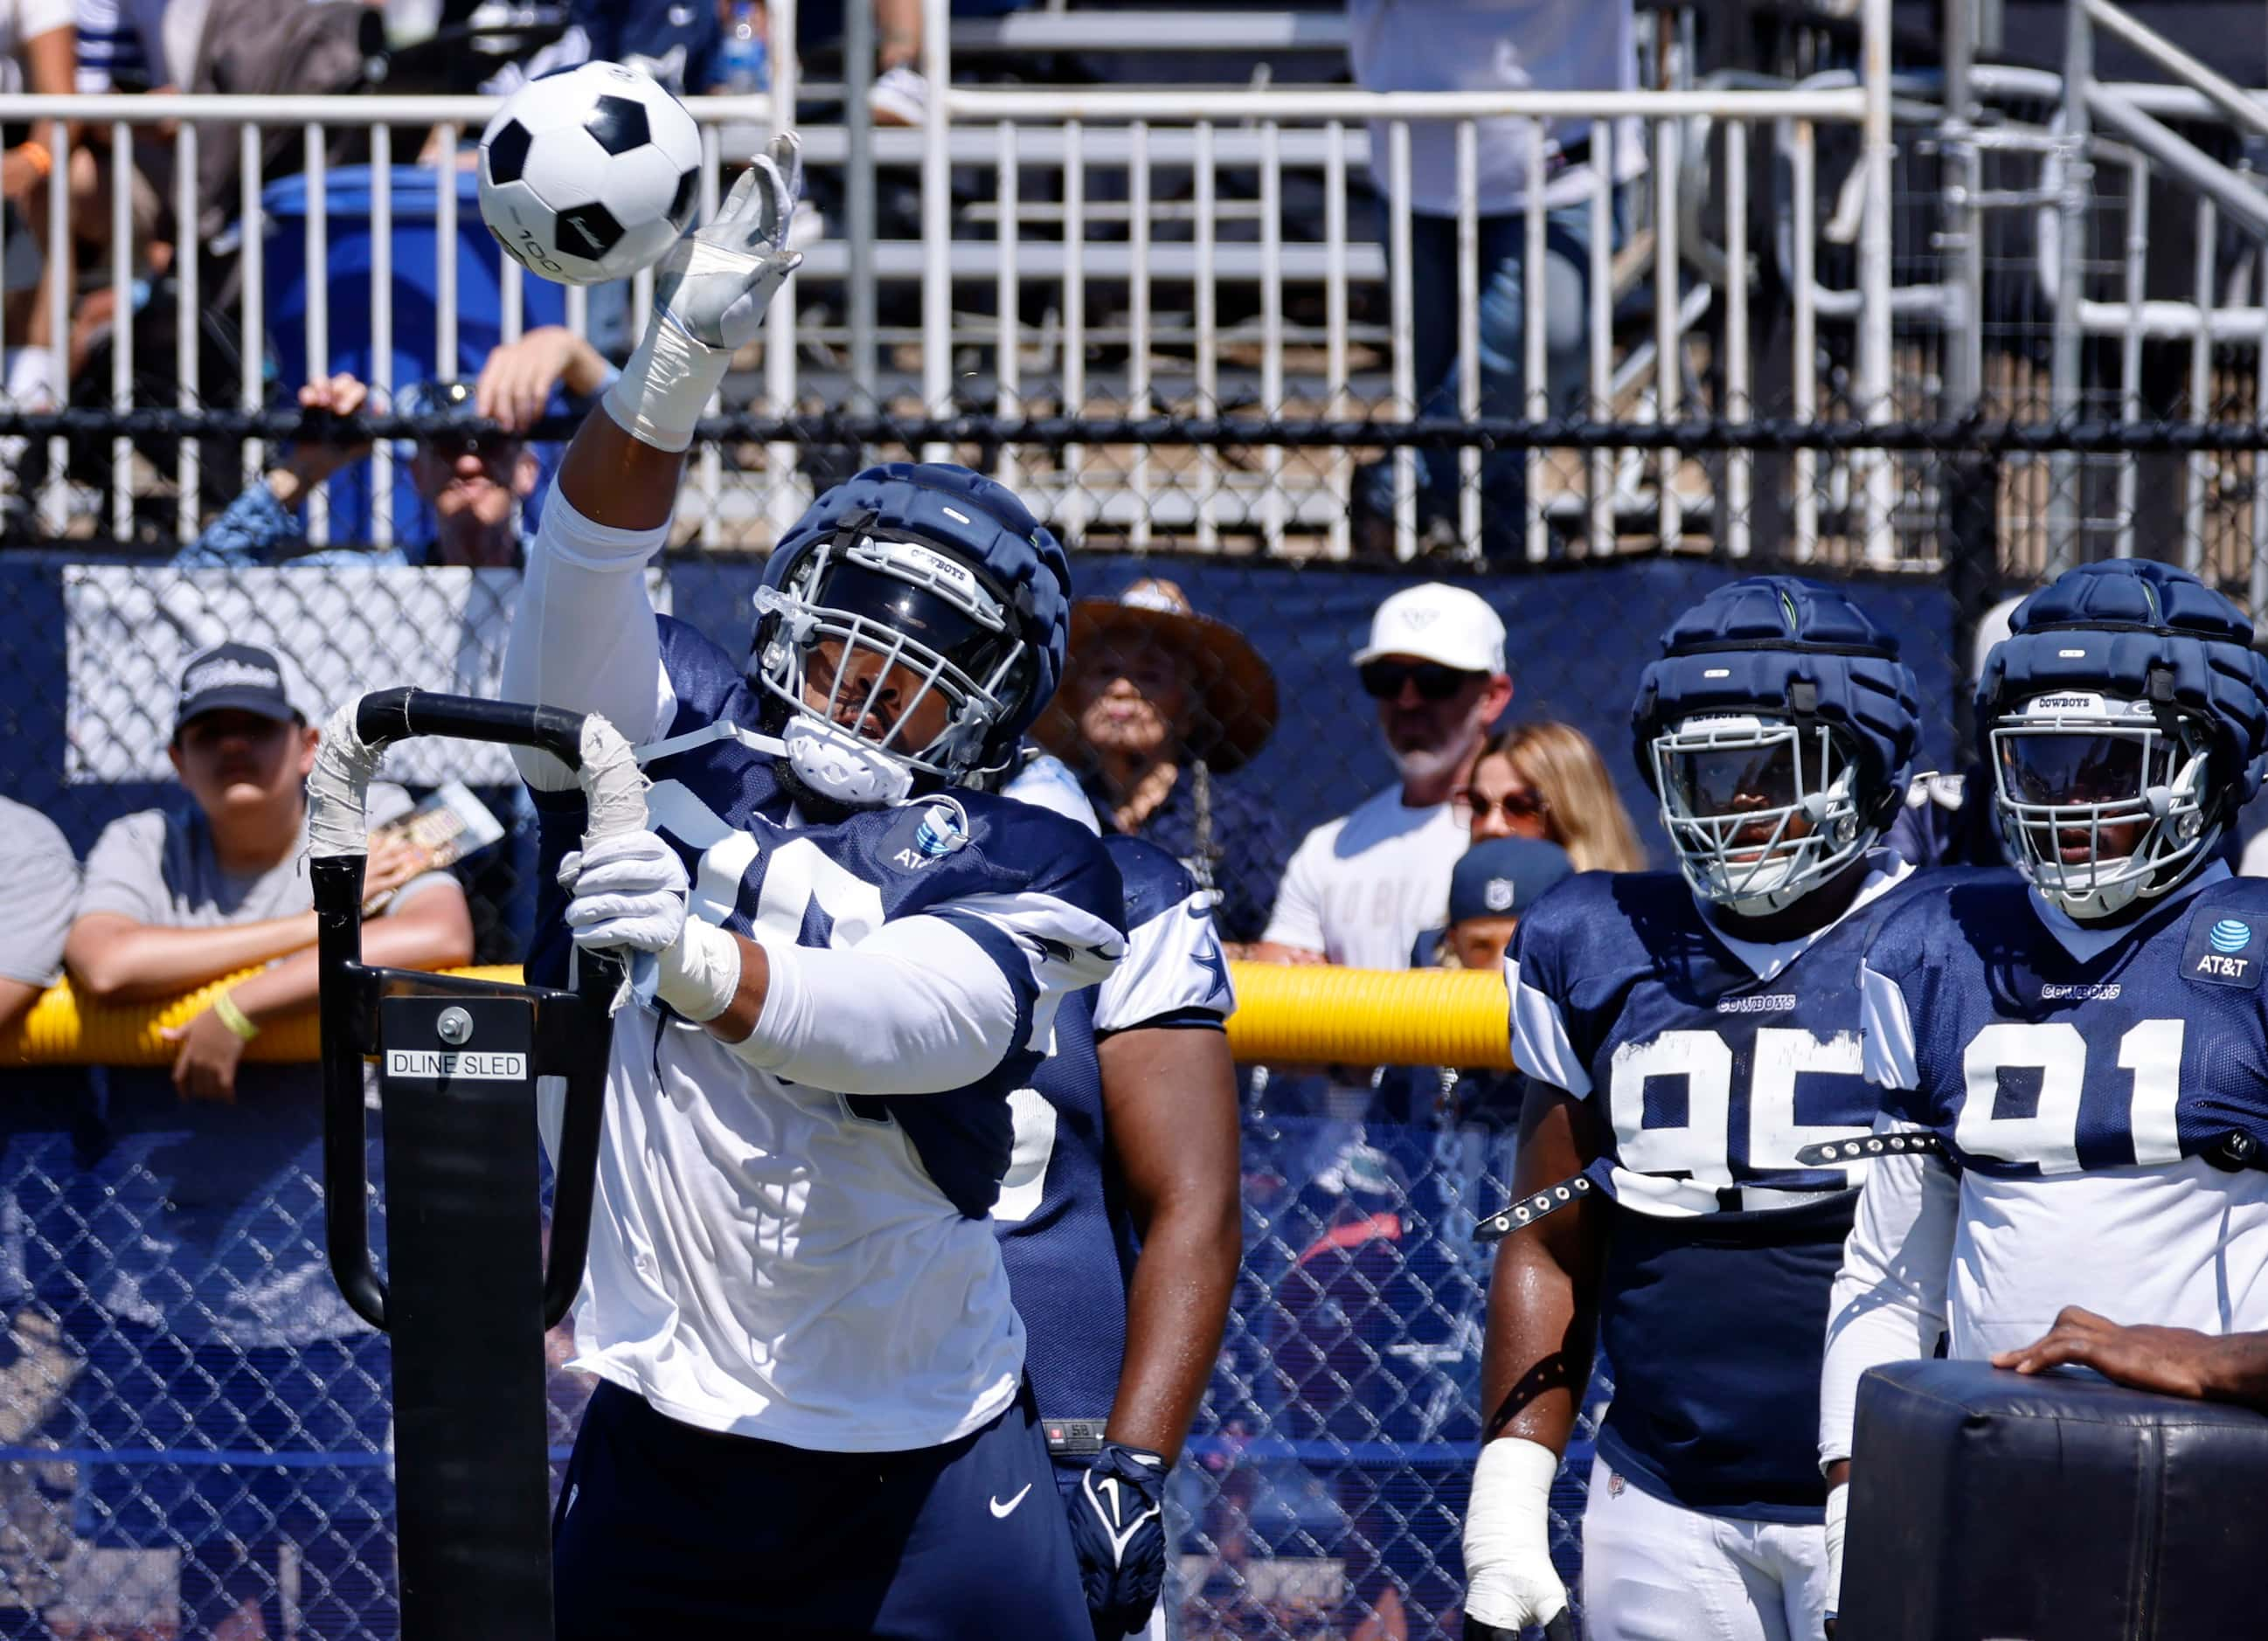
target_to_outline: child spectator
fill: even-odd
[[[162,999],[246,969],[260,968],[166,1036],[178,1048],[171,1073],[112,1071],[93,1174],[100,1188],[91,1242],[111,1252],[73,1321],[88,1358],[77,1394],[87,1445],[118,1455],[82,1469],[81,1532],[104,1548],[181,1549],[181,1635],[282,1637],[282,1551],[291,1543],[299,1567],[298,1636],[330,1638],[390,1633],[390,1488],[383,1457],[389,1425],[385,1343],[349,1310],[330,1277],[323,1239],[321,1082],[313,1064],[244,1064],[245,1049],[269,1024],[313,1005],[318,989],[303,787],[320,739],[276,655],[230,643],[193,659],[181,681],[171,755],[190,804],[129,815],[107,827],[89,857],[83,901],[64,953],[76,987],[96,1002]],[[364,959],[384,966],[441,968],[468,960],[472,928],[455,879],[423,870],[420,851],[398,844],[372,846],[364,890],[392,898],[364,931]],[[335,1466],[180,1464],[165,1453],[245,1450],[342,1454]],[[370,812],[380,822],[408,806],[400,789],[374,787]]]

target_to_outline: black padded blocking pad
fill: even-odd
[[[2205,1641],[2268,1635],[2268,1417],[2244,1409],[2140,1393],[2067,1371],[2029,1379],[1973,1361],[1916,1361],[1869,1372],[1860,1386],[1837,1641]]]

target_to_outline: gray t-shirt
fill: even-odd
[[[60,977],[63,946],[78,899],[79,878],[77,860],[60,829],[37,810],[0,797],[0,977],[45,988]]]
[[[240,1348],[298,1344],[364,1330],[332,1282],[325,1253],[321,1170],[321,1078],[316,1065],[241,1064],[233,1103],[180,1099],[165,1070],[113,1070],[107,1076],[94,1239],[114,1255],[110,1268],[92,1283],[98,1304],[121,1320],[165,1328],[188,1342],[221,1341]],[[313,908],[303,843],[262,874],[228,873],[219,866],[203,814],[187,805],[123,816],[106,828],[88,857],[79,913],[113,912],[161,927],[210,927],[295,916]],[[410,800],[397,786],[372,786],[368,807],[373,825],[404,811]],[[389,912],[451,878],[436,872],[405,885]]]
[[[86,1073],[76,1066],[0,1067],[0,1311],[11,1311],[30,1292],[60,1299],[70,1292],[69,1249],[75,1241],[75,1218],[67,1203],[78,1168],[74,1140],[91,1116]],[[61,831],[38,810],[0,798],[0,977],[44,988],[56,979],[80,885],[77,861]]]

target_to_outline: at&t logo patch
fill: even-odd
[[[2268,946],[2262,923],[2246,916],[2223,915],[2200,916],[2193,926],[2183,958],[2183,974],[2194,982],[2249,988],[2259,982],[2264,946]]]

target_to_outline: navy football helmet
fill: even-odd
[[[1977,717],[1995,782],[1995,810],[2012,861],[2039,890],[2075,918],[2100,918],[2176,887],[2202,865],[2259,785],[2268,757],[2268,662],[2252,649],[2253,626],[2232,603],[2185,570],[2147,560],[2121,560],[2076,567],[2025,600],[2012,616],[2011,633],[1987,658],[1977,695]]]
[[[975,782],[1003,769],[1061,679],[1067,648],[1070,565],[1059,542],[1007,489],[961,466],[893,462],[867,469],[821,496],[775,548],[755,600],[757,615],[746,670],[798,780],[822,798],[853,807],[897,802],[917,791]],[[932,696],[946,709],[942,728],[914,746],[905,733]],[[828,692],[823,706],[806,698],[814,677]]]
[[[1833,877],[1866,851],[1893,820],[1911,776],[1918,739],[1917,686],[1893,639],[1839,592],[1795,578],[1758,576],[1715,589],[1662,635],[1660,657],[1645,671],[1632,712],[1633,755],[1654,793],[1683,872],[1697,896],[1742,916],[1762,916],[1784,909]]]

